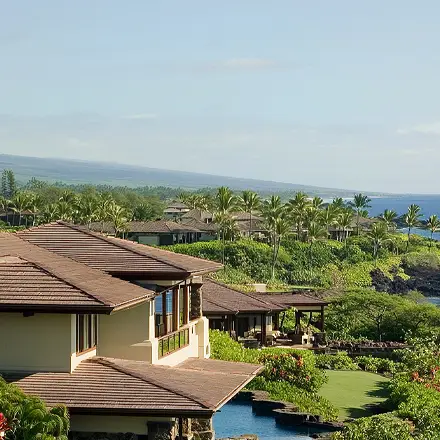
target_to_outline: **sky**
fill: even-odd
[[[0,153],[117,162],[159,168],[340,188],[403,193],[440,193],[440,57],[439,0],[361,0],[317,0],[313,1],[287,0],[131,0],[124,2],[117,0],[0,0]]]

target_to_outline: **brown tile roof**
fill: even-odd
[[[96,357],[83,362],[71,373],[37,373],[28,375],[23,378],[11,377],[26,394],[39,396],[49,406],[60,404],[66,405],[72,413],[84,412],[89,414],[99,412],[104,413],[110,411],[115,414],[165,414],[171,417],[181,415],[210,415],[237,393],[242,388],[261,370],[262,366],[219,361],[191,359],[176,367],[152,365],[145,362]]]
[[[0,311],[20,311],[24,310],[41,311],[58,311],[75,312],[90,310],[99,313],[109,313],[113,310],[130,306],[136,303],[147,301],[154,297],[155,292],[112,277],[102,272],[28,243],[11,233],[0,233]]]
[[[193,218],[204,222],[206,220],[213,219],[213,214],[207,211],[205,211],[198,209],[191,209],[191,210],[185,213],[182,217],[182,219],[187,218]]]
[[[216,233],[218,229],[218,225],[214,223],[206,223],[200,220],[193,218],[182,218],[181,223],[182,224],[193,227],[199,230],[200,231],[207,232]]]
[[[202,232],[198,229],[186,224],[163,220],[158,220],[156,221],[131,221],[126,224],[126,231],[129,233],[148,233],[152,234],[159,233],[163,233],[170,234],[175,233]],[[98,232],[103,232],[115,235],[115,230],[112,222],[104,222],[104,226],[101,222],[93,222],[90,226],[90,230]]]
[[[112,237],[108,237],[88,230],[87,228],[58,221],[54,223],[40,226],[17,232],[19,237],[36,245],[85,264],[91,267],[115,274],[126,274],[135,275],[144,279],[173,278],[171,277],[185,278],[191,274],[205,273],[217,270],[223,266],[218,263],[172,252]]]
[[[250,222],[250,217],[248,212],[239,211],[237,212],[232,212],[231,215],[232,218],[239,222],[244,221]],[[262,217],[258,215],[254,212],[252,215],[252,223],[260,221],[261,223],[264,219]]]
[[[270,303],[259,297],[254,294],[245,293],[227,286],[221,283],[211,280],[205,280],[202,289],[203,294],[202,296],[203,302],[202,306],[204,314],[214,314],[218,313],[225,314],[248,313],[268,313],[274,310],[279,310],[284,309],[278,305],[272,302]]]
[[[268,303],[280,306],[286,308],[298,306],[325,306],[329,303],[314,296],[302,293],[290,293],[284,292],[282,293],[254,293],[253,295],[258,298]]]

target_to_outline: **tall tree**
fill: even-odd
[[[21,226],[22,220],[23,212],[31,208],[32,198],[32,194],[28,192],[22,191],[15,194],[15,196],[11,199],[11,203],[10,205],[14,213],[18,214],[18,226]],[[15,220],[13,223],[15,224]]]
[[[383,222],[387,225],[388,230],[393,231],[395,231],[396,227],[396,223],[395,222],[397,218],[397,212],[393,210],[385,209],[383,213],[382,213],[380,217]]]
[[[337,225],[339,229],[340,233],[340,238],[339,236],[340,241],[344,241],[346,246],[347,244],[348,232],[353,220],[353,212],[349,209],[344,209],[339,215],[337,219]]]
[[[242,192],[242,194],[239,200],[239,205],[243,211],[249,214],[249,237],[251,237],[252,230],[252,226],[253,212],[259,209],[261,202],[260,198],[258,194],[252,191],[247,190]]]
[[[237,199],[231,189],[225,186],[218,188],[218,190],[215,198],[215,202],[216,212],[222,213],[226,213],[230,212],[237,207]]]
[[[309,245],[309,259],[310,267],[312,267],[312,256],[313,258],[312,250],[313,244],[317,241],[321,239],[326,238],[328,233],[325,227],[320,224],[316,222],[312,222],[308,225],[307,238]]]
[[[318,196],[316,196],[312,198],[311,204],[312,206],[317,209],[321,209],[324,202],[322,198]]]
[[[378,253],[381,247],[389,238],[388,227],[386,223],[382,222],[374,223],[371,229],[367,234],[371,240],[373,245],[373,257],[375,261],[375,266],[377,263]]]
[[[290,215],[296,227],[296,231],[297,239],[300,240],[303,238],[303,229],[305,217],[307,208],[311,205],[307,195],[303,192],[297,192],[293,198],[288,201],[287,206]]]
[[[10,169],[6,169],[2,171],[1,186],[2,196],[6,198],[7,199],[12,199],[15,195],[17,191],[17,185],[14,172]]]
[[[327,231],[329,231],[330,226],[334,225],[337,221],[338,213],[337,209],[332,205],[334,204],[329,204],[329,205],[325,207],[326,208],[320,211],[321,223],[323,225],[326,227]]]
[[[226,229],[226,225],[229,221],[228,218],[231,211],[236,208],[237,204],[237,200],[231,189],[225,186],[218,188],[217,193],[215,199],[215,210],[216,210],[214,218],[224,224],[220,226],[220,231],[222,243],[222,260],[223,266],[225,263],[225,247]]]
[[[408,210],[404,217],[405,225],[406,223],[408,229],[406,251],[408,251],[410,242],[411,230],[419,224],[421,216],[422,216],[420,206],[419,206],[415,204],[411,204],[408,208]]]
[[[262,205],[261,211],[264,218],[266,228],[268,232],[270,244],[271,244],[273,254],[272,255],[271,276],[272,280],[275,279],[275,271],[282,238],[290,234],[292,228],[290,218],[286,206],[282,204],[280,197],[273,195],[270,199],[265,201]]]
[[[357,227],[357,235],[361,234],[360,233],[360,223],[361,211],[362,211],[370,207],[370,205],[371,199],[367,196],[360,193],[359,194],[355,194],[352,202],[350,202],[350,206],[352,206],[356,212],[357,214],[357,219],[356,223]],[[365,214],[365,212],[362,213]]]
[[[440,220],[437,215],[431,215],[428,219],[426,225],[430,232],[431,233],[430,238],[429,248],[431,249],[433,241],[433,234],[439,230],[440,230]]]
[[[115,235],[124,237],[124,235],[127,230],[127,224],[132,215],[127,209],[115,203],[109,205],[108,217],[112,224],[115,231]]]
[[[89,194],[82,195],[77,201],[75,209],[77,217],[79,223],[84,224],[90,229],[91,227],[91,223],[96,220],[98,209],[98,201],[95,195]]]

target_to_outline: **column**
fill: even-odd
[[[190,292],[191,298],[190,320],[195,320],[201,317],[202,315],[202,283],[194,283],[190,285],[191,289],[191,294]]]

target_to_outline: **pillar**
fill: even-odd
[[[177,427],[175,422],[147,422],[148,432],[148,440],[175,440],[177,436]]]
[[[191,284],[191,293],[190,291],[191,299],[190,320],[195,320],[201,317],[202,315],[202,283],[193,283],[195,284]]]

